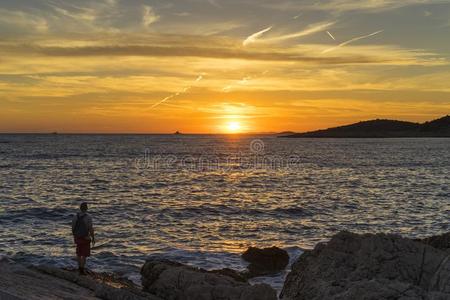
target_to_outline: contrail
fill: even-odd
[[[378,34],[384,31],[385,30],[380,30],[373,33],[366,35],[354,38],[340,44],[334,47],[327,49],[321,52],[323,53],[327,53],[335,50],[351,43],[356,41],[370,37]]]
[[[277,37],[262,39],[258,39],[259,35],[255,37],[250,41],[253,42],[263,42],[267,43],[278,42],[282,41],[301,37],[313,34],[319,32],[328,28],[335,24],[335,22],[330,22],[326,23],[322,23],[314,24],[311,25],[307,28],[299,32],[283,35]]]
[[[180,95],[188,92],[192,87],[193,86],[187,86],[189,87],[184,87],[181,92],[178,92],[169,96],[166,97],[160,101],[154,104],[149,108],[152,109],[158,106],[171,99]],[[202,80],[203,78],[202,74],[201,76],[200,74],[194,82],[195,83],[196,83]]]
[[[262,72],[258,75],[258,74],[254,76],[247,76],[243,78],[240,80],[235,81],[235,83],[232,83],[226,86],[222,89],[222,91],[227,92],[234,88],[235,85],[244,85],[251,81],[252,79],[256,79],[269,73],[269,70],[265,70]]]
[[[228,92],[236,85],[242,85],[240,86],[247,84],[252,78],[251,76],[247,76],[241,79],[242,80],[237,80],[235,85],[233,83],[224,87],[221,91]]]
[[[265,33],[269,31],[274,27],[271,26],[269,27],[264,29],[251,35],[244,40],[243,42],[243,46],[247,46],[249,44],[254,42],[261,36]]]
[[[264,40],[267,41],[279,41],[291,39],[309,35],[326,29],[335,24],[334,22],[329,22],[327,23],[322,23],[310,25],[307,29],[301,31],[296,33],[290,34],[285,35],[269,39]]]
[[[154,104],[149,108],[152,109],[169,100],[175,97],[175,95],[171,95],[158,102]]]
[[[325,32],[332,38],[332,39],[336,41],[335,37],[328,31]]]
[[[226,92],[227,92],[234,86],[230,85],[226,85],[228,86],[225,86],[222,90]]]

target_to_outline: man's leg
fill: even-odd
[[[85,267],[86,261],[86,257],[81,256],[80,259],[80,273],[84,275],[85,273]]]
[[[78,268],[80,271],[81,267],[81,257],[77,255]]]

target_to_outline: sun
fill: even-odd
[[[226,124],[226,126],[227,132],[232,133],[237,133],[241,131],[242,129],[242,127],[240,123],[235,121],[233,121]]]

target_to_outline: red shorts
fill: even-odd
[[[89,257],[91,248],[90,245],[91,245],[90,240],[90,239],[85,238],[81,238],[75,237],[76,249],[76,253],[78,257]]]

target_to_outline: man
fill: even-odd
[[[80,275],[85,275],[85,268],[87,257],[91,256],[90,255],[91,245],[89,244],[95,245],[95,238],[93,226],[92,217],[87,213],[88,207],[87,203],[83,202],[80,206],[80,211],[73,217],[72,224],[72,232],[74,237],[74,241],[76,245],[76,251]]]

